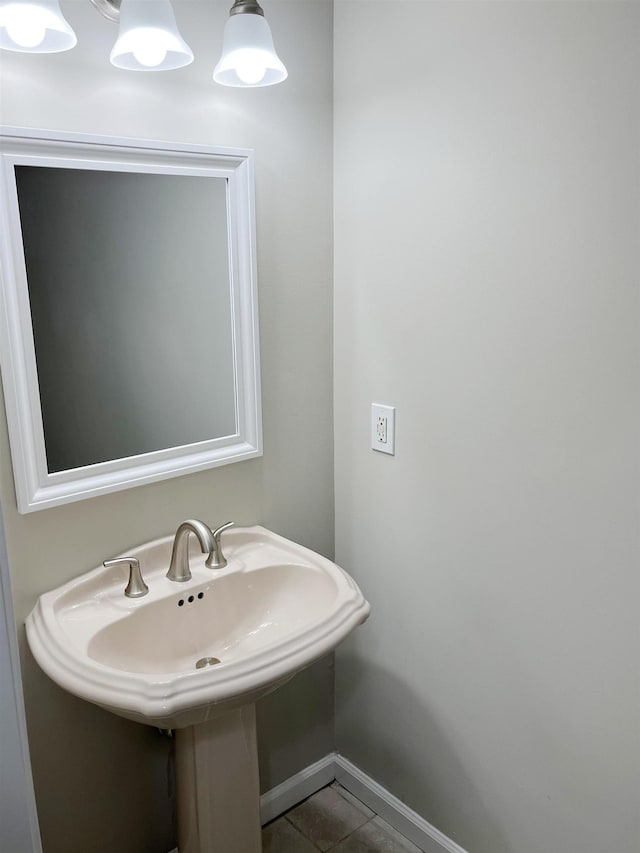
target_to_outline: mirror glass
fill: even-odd
[[[24,512],[260,454],[261,450],[258,386],[253,201],[249,152],[169,147],[167,143],[140,144],[79,138],[23,137],[5,129],[3,136],[3,215],[9,234],[2,251],[2,278],[8,345],[3,351],[2,366],[19,508]],[[20,360],[27,369],[21,377]]]
[[[226,207],[226,180],[192,176],[139,174],[28,166],[15,167],[48,472],[55,472],[232,434],[236,432]],[[206,394],[200,388],[200,371],[215,365]]]

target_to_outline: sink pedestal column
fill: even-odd
[[[262,849],[259,798],[259,782],[255,714],[255,704],[249,704],[198,725],[176,730],[176,761],[178,840],[178,853],[260,853]]]

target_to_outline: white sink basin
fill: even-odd
[[[206,568],[194,536],[190,537],[191,580],[180,584],[165,578],[174,537],[167,537],[127,551],[124,556],[138,557],[149,592],[144,598],[130,599],[123,594],[128,575],[127,567],[97,568],[40,597],[26,624],[29,646],[42,669],[64,689],[124,717],[163,728],[189,727],[256,700],[332,649],[369,615],[369,605],[352,579],[334,563],[259,526],[227,530],[222,537],[228,565],[219,571]]]

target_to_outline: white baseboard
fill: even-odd
[[[323,758],[271,789],[260,797],[260,808],[261,820],[263,825],[274,819],[319,790],[335,780],[335,765],[336,753],[330,753]]]
[[[426,853],[467,853],[464,849],[441,832],[349,761],[339,754],[334,755],[335,779],[353,795],[360,800],[394,828]]]
[[[331,753],[262,795],[260,799],[261,820],[263,825],[281,815],[300,802],[335,780],[404,836],[426,853],[468,853],[464,849],[450,839],[344,757],[336,753]],[[178,853],[177,847],[170,853]]]

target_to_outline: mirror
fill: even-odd
[[[1,135],[0,259],[2,278],[2,372],[19,511],[30,511],[257,456],[262,452],[259,383],[252,152],[155,142],[60,135],[4,128]]]

